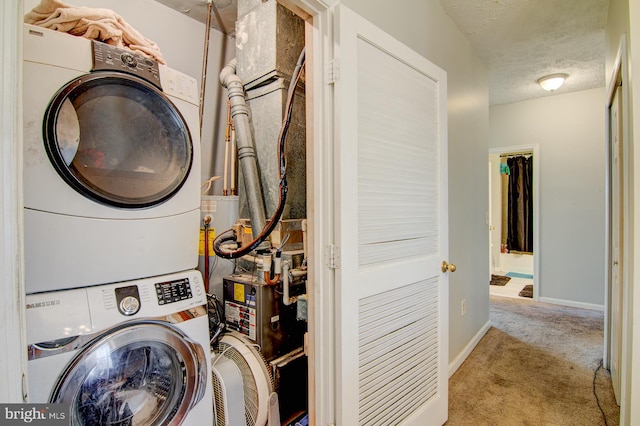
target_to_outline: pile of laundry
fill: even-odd
[[[104,42],[117,47],[130,50],[157,61],[162,64],[166,63],[157,44],[145,37],[123,19],[120,15],[109,9],[82,7],[73,6],[57,0],[41,0],[40,4],[27,13],[24,18],[25,23]]]

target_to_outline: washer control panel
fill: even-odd
[[[193,295],[190,283],[188,278],[184,278],[175,280],[158,283],[155,283],[156,293],[159,305],[164,305],[192,298]]]
[[[161,89],[161,83],[158,63],[155,61],[136,54],[128,50],[123,49],[93,40],[92,42],[93,62],[92,70],[104,70],[125,72],[143,78]]]
[[[139,293],[137,285],[130,285],[132,286],[120,287],[115,289],[117,307],[120,313],[126,316],[130,316],[135,314],[139,311],[141,306]]]

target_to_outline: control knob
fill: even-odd
[[[122,314],[128,316],[133,315],[139,311],[140,307],[140,301],[136,297],[132,296],[125,296],[120,302],[120,310]]]

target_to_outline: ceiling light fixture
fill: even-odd
[[[554,74],[545,76],[537,80],[538,84],[545,90],[552,91],[556,90],[562,86],[565,80],[568,76],[568,74],[562,73]]]

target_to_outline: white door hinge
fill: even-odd
[[[339,80],[339,73],[340,69],[339,65],[339,61],[336,57],[336,59],[330,60],[327,66],[326,71],[326,80],[327,84],[333,84]]]
[[[339,247],[335,245],[328,245],[325,249],[325,254],[326,266],[332,269],[339,269],[341,265],[341,260]]]

